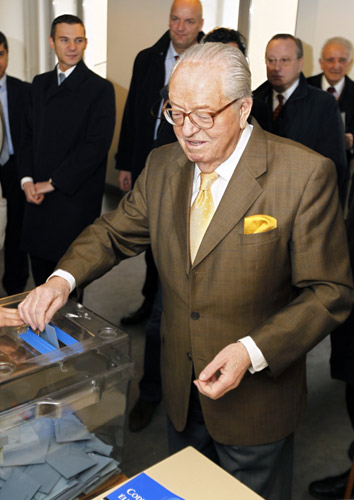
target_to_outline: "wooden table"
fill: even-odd
[[[118,473],[113,475],[95,489],[90,492],[91,493],[86,494],[82,494],[77,497],[81,500],[89,500],[93,499],[107,491],[118,486],[118,485],[122,483],[128,479],[123,473]]]

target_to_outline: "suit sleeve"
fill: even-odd
[[[314,170],[306,186],[295,216],[290,244],[290,252],[292,272],[292,283],[299,294],[289,304],[250,333],[251,336],[261,350],[267,362],[272,375],[277,376],[299,357],[303,356],[332,330],[347,318],[353,303],[353,289],[346,235],[342,213],[338,203],[334,168],[327,159],[321,167]]]
[[[87,285],[107,272],[124,259],[136,256],[146,250],[150,244],[150,240],[145,192],[146,168],[137,181],[132,191],[126,194],[115,211],[109,212],[96,219],[95,223],[87,227],[73,243],[58,264],[56,268],[65,270],[73,275],[77,286]]]
[[[115,98],[113,86],[110,82],[106,80],[91,105],[88,116],[88,121],[83,139],[79,141],[76,147],[51,175],[56,188],[69,195],[74,195],[81,187],[84,180],[90,177],[102,164],[106,159],[112,140],[115,123]]]

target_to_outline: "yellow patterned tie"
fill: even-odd
[[[214,204],[211,190],[211,186],[218,177],[216,171],[208,174],[204,173],[201,173],[201,182],[198,194],[197,195],[191,208],[190,219],[190,245],[191,261],[193,262],[205,233],[214,214]]]

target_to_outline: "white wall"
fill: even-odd
[[[237,29],[238,23],[239,0],[202,0],[203,9],[204,23],[203,31],[206,33],[212,29],[217,26],[222,27],[226,27],[230,28]]]
[[[23,3],[24,0],[0,0],[0,30],[4,33],[8,40],[9,48],[9,58],[8,73],[21,79],[25,80],[25,43],[24,26]]]
[[[252,89],[255,89],[266,80],[265,53],[265,47],[272,36],[278,33],[286,33],[295,34],[298,4],[298,0],[252,0],[250,12],[250,29],[248,43],[248,53],[252,77]],[[309,4],[313,0],[307,0]]]
[[[351,0],[337,0],[334,2],[331,0],[299,0],[298,20],[296,30],[296,35],[303,40],[305,56],[304,72],[307,77],[321,72],[318,61],[323,43],[329,38],[335,36],[344,36],[354,43],[354,2]],[[354,69],[352,66],[349,76],[354,79]]]
[[[116,109],[117,115],[116,128],[108,160],[107,183],[117,186],[117,172],[114,168],[114,157],[117,147],[121,121],[132,73],[134,59],[139,51],[154,44],[168,28],[170,2],[166,0],[108,0],[107,37],[107,78],[114,84],[116,95]]]
[[[90,0],[90,3],[86,0],[84,3],[84,22],[88,40],[88,44],[85,53],[85,63],[94,71],[104,78],[106,78],[107,70],[107,0]]]

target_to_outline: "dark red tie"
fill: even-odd
[[[327,90],[327,92],[331,94],[335,94],[336,91],[334,87],[328,87]]]
[[[273,120],[274,122],[277,118],[284,105],[284,97],[282,94],[278,94],[277,97],[279,103],[278,105],[273,112]]]

